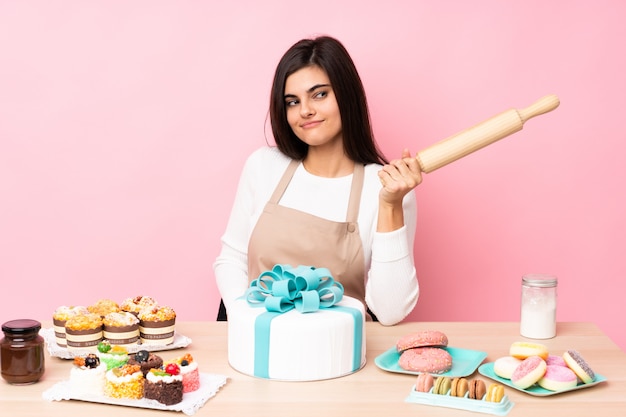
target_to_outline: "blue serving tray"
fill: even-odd
[[[435,376],[464,377],[473,374],[487,356],[487,352],[451,347],[449,346],[444,348],[452,356],[452,368],[447,372],[439,374],[431,374]],[[391,372],[414,375],[418,375],[422,372],[407,371],[399,366],[398,362],[400,354],[394,346],[375,358],[375,364],[381,369]]]

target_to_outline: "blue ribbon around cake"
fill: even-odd
[[[277,264],[269,271],[262,272],[257,279],[252,281],[244,296],[249,306],[254,307],[264,307],[267,311],[256,318],[255,325],[255,356],[254,375],[258,377],[269,378],[269,355],[271,322],[273,318],[295,309],[301,313],[313,313],[322,309],[344,312],[353,316],[354,320],[354,334],[353,371],[359,370],[361,362],[362,338],[362,314],[358,309],[337,305],[343,297],[344,290],[342,284],[334,280],[328,268],[317,268],[310,266],[294,266]]]

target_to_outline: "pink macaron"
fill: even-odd
[[[511,377],[511,381],[514,386],[521,389],[526,389],[539,381],[545,374],[547,366],[545,360],[538,356],[530,356],[523,360],[516,368]]]
[[[415,385],[415,391],[420,392],[426,393],[430,391],[434,383],[434,379],[432,375],[428,373],[423,373],[418,375]]]
[[[545,389],[552,391],[560,391],[573,388],[577,386],[577,376],[572,370],[567,367],[556,365],[547,365],[545,374],[537,381],[538,385]]]

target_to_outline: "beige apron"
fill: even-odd
[[[363,250],[357,222],[364,175],[364,165],[355,164],[347,213],[346,222],[336,222],[325,219],[297,210],[285,207],[278,204],[300,162],[292,160],[263,211],[250,237],[248,251],[249,281],[256,279],[260,273],[272,269],[275,264],[287,264],[295,267],[301,265],[329,268],[334,279],[344,285],[344,294],[359,300],[365,305],[365,271]]]

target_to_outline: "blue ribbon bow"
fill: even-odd
[[[322,308],[329,308],[341,301],[344,291],[343,287],[340,283],[336,282],[327,268],[317,268],[310,266],[299,266],[294,268],[290,265],[276,264],[272,270],[261,273],[258,278],[252,281],[244,296],[250,306],[255,307],[264,307],[270,312],[284,313],[295,308],[299,312],[304,313],[316,311]]]

